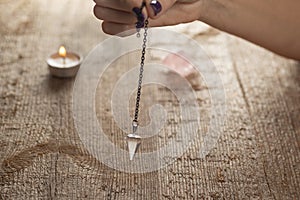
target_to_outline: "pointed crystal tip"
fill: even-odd
[[[140,144],[141,137],[135,134],[130,134],[128,135],[127,136],[128,149],[129,151],[130,160],[133,160],[134,156],[137,151]]]

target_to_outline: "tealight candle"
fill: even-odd
[[[75,53],[71,52],[67,52],[65,47],[61,46],[58,51],[58,52],[53,54],[48,57],[47,62],[50,72],[53,76],[65,78],[63,77],[74,77],[76,74],[79,68],[82,61],[82,57],[79,55]]]

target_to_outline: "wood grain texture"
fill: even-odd
[[[300,199],[300,150],[300,68],[299,63],[279,57],[263,49],[211,28],[203,30],[198,29],[180,30],[199,42],[218,68],[226,93],[226,123],[222,126],[223,131],[214,149],[203,159],[199,157],[200,140],[172,164],[167,167],[151,173],[139,174],[122,173],[109,168],[91,156],[82,144],[73,124],[71,104],[74,79],[57,79],[50,76],[44,59],[62,44],[85,56],[94,46],[108,37],[100,32],[100,24],[92,15],[93,1],[68,0],[64,1],[55,0],[49,1],[27,0],[0,0],[0,120],[0,199]],[[142,105],[146,108],[154,102],[159,102],[169,110],[169,125],[164,129],[164,133],[170,136],[176,131],[178,120],[178,105],[175,98],[169,91],[157,86],[144,88],[146,92],[154,95],[144,97]],[[109,98],[102,98],[97,101],[97,115],[108,133],[117,133],[108,137],[118,145],[122,134],[112,119]],[[208,129],[210,101],[209,91],[223,88],[203,88],[196,92],[201,112],[203,126],[199,130],[204,131]],[[119,76],[130,68],[110,68],[104,77],[105,87],[97,88],[97,96],[108,97]],[[133,54],[128,57],[113,64],[117,66],[136,62],[139,54]],[[163,145],[163,137],[143,146],[142,151],[154,149],[158,145]],[[149,121],[148,113],[141,113],[143,124]]]

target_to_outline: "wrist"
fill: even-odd
[[[199,5],[200,9],[201,7],[198,19],[199,20],[212,26],[224,31],[227,31],[228,25],[226,25],[229,20],[230,22],[230,18],[233,18],[234,14],[229,12],[233,11],[229,8],[234,6],[232,6],[232,1],[216,0],[200,0],[201,4],[202,5]]]

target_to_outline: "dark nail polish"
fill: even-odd
[[[159,13],[161,12],[162,8],[162,7],[159,1],[155,0],[152,0],[150,3],[150,5],[152,8],[154,12],[155,16]]]
[[[144,15],[142,12],[142,9],[137,7],[133,8],[132,10],[136,16],[137,17],[136,28],[139,29],[144,27],[145,16]]]
[[[136,23],[136,28],[139,29],[144,27],[144,22],[142,21],[143,22],[139,21],[137,22]]]
[[[136,8],[132,8],[134,9],[132,10],[135,14],[138,20],[139,21],[143,21],[144,23],[145,19],[144,15],[139,8],[135,7]]]
[[[134,7],[132,10],[135,14],[137,16],[141,13],[140,9],[138,7]]]
[[[143,14],[141,12],[141,15],[137,16],[138,21],[143,22],[145,21],[145,18]]]

